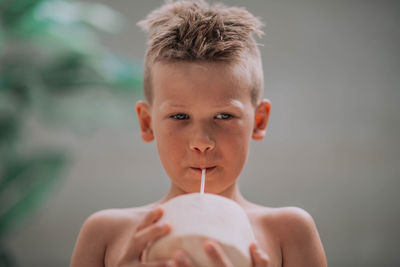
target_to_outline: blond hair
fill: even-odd
[[[152,103],[151,74],[151,67],[155,62],[196,61],[224,62],[240,64],[249,71],[251,82],[250,86],[252,103],[256,104],[262,95],[263,87],[263,73],[260,53],[256,42],[252,34],[256,34],[260,37],[263,33],[260,29],[263,25],[260,20],[245,9],[240,7],[227,7],[222,4],[210,5],[202,0],[194,1],[182,0],[180,1],[168,1],[162,6],[154,10],[143,20],[137,23],[141,28],[149,34],[145,59],[144,82],[144,93],[148,102]]]

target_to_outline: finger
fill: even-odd
[[[162,217],[163,213],[163,209],[160,207],[157,208],[149,212],[145,217],[141,223],[137,226],[136,231],[139,231],[156,222]]]
[[[132,241],[132,245],[134,245],[136,251],[140,253],[142,251],[146,248],[148,244],[155,241],[161,237],[169,233],[171,229],[170,225],[166,223],[162,224],[155,224],[148,227],[136,233],[135,234]]]
[[[204,245],[206,251],[208,255],[214,264],[214,266],[223,267],[232,267],[232,264],[221,247],[221,246],[211,241],[206,241]]]
[[[182,251],[177,251],[174,256],[174,258],[176,261],[176,266],[179,267],[193,267],[194,265],[193,263],[187,254]]]
[[[266,267],[268,266],[270,261],[269,257],[256,243],[252,243],[250,246],[250,253],[252,258],[253,266],[258,267]]]

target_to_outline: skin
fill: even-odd
[[[159,205],[178,195],[200,191],[201,168],[212,168],[207,170],[205,192],[217,194],[231,199],[239,204],[248,216],[256,237],[256,242],[248,247],[255,267],[273,267],[277,266],[292,267],[322,267],[327,266],[325,254],[313,218],[305,211],[296,207],[272,208],[257,205],[248,201],[241,195],[237,182],[246,160],[251,139],[258,141],[264,138],[270,111],[270,102],[266,99],[258,101],[256,106],[252,105],[250,94],[250,81],[249,74],[238,66],[222,63],[200,62],[185,62],[165,63],[157,62],[152,69],[153,98],[151,105],[141,100],[137,103],[136,107],[143,140],[147,142],[156,141],[159,156],[164,168],[171,180],[170,189],[164,198],[154,203],[141,207],[128,209],[106,210],[95,213],[86,220],[79,235],[71,261],[71,267],[80,266],[194,266],[185,251],[177,251],[171,260],[155,263],[143,263],[141,257],[143,251],[147,245],[168,234],[171,229],[171,225],[158,223],[164,212]],[[233,266],[220,246],[211,240],[205,240],[204,249],[216,266]]]

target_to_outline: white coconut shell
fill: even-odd
[[[163,204],[164,214],[159,222],[168,222],[172,227],[171,232],[148,247],[144,254],[144,258],[146,262],[169,259],[173,258],[174,253],[179,249],[186,251],[196,266],[200,267],[212,266],[209,258],[204,251],[204,243],[205,239],[212,239],[218,242],[235,267],[252,267],[249,246],[255,239],[249,220],[243,209],[235,202],[227,198],[213,194],[207,194],[194,193],[178,196],[168,201]]]

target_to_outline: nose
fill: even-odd
[[[213,150],[215,146],[215,142],[211,136],[208,130],[203,128],[198,127],[192,134],[190,140],[190,149],[194,151],[203,152],[209,151]]]

